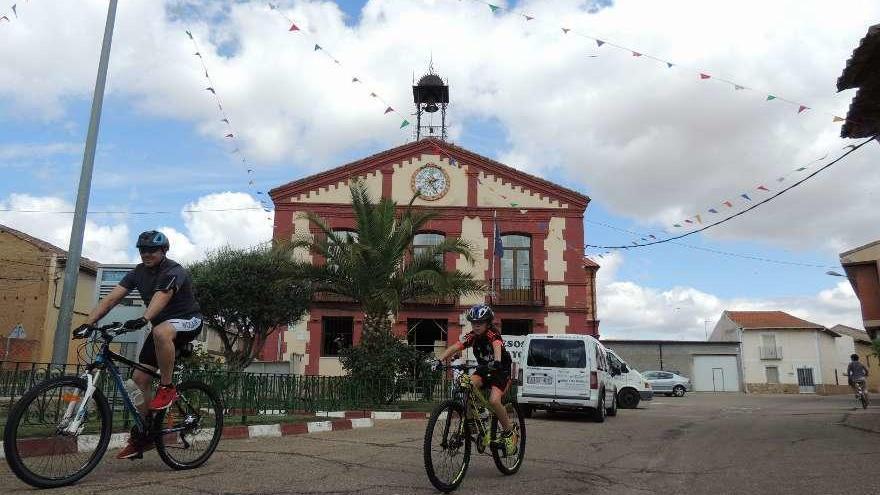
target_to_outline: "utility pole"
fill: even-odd
[[[53,364],[67,364],[68,346],[77,285],[87,211],[89,199],[97,140],[109,62],[109,58],[118,0],[110,0],[103,39],[87,137],[86,142],[68,253],[65,268],[62,296],[55,333],[52,360]]]
[[[711,320],[707,318],[705,319],[704,320],[704,332],[706,341],[708,341],[708,324],[710,321]]]

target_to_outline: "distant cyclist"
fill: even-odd
[[[863,391],[867,391],[867,387],[866,380],[869,374],[867,368],[859,362],[859,358],[858,354],[851,354],[851,361],[848,366],[846,373],[850,386],[854,388],[858,394],[859,386]]]
[[[159,370],[161,377],[158,393],[150,400],[152,376],[138,370],[134,372],[133,379],[142,392],[150,410],[161,410],[169,407],[178,397],[172,382],[176,348],[194,340],[202,330],[202,316],[194,292],[190,275],[181,265],[165,256],[170,247],[169,239],[163,233],[151,230],[141,233],[136,244],[143,262],[129,272],[111,292],[89,315],[88,322],[77,329],[75,333],[86,333],[132,290],[137,289],[147,308],[142,317],[125,322],[124,327],[130,329],[139,329],[151,323],[153,328],[144,343],[138,359],[139,363]],[[152,442],[130,436],[127,446],[116,456],[120,459],[132,458],[153,447]],[[145,414],[144,406],[138,408]]]

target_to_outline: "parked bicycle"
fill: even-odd
[[[491,455],[499,471],[506,475],[512,475],[520,469],[524,458],[526,439],[525,420],[515,399],[505,400],[504,405],[513,423],[514,434],[519,439],[517,453],[507,456],[500,438],[502,430],[498,418],[492,413],[486,397],[482,391],[473,386],[468,370],[476,368],[475,365],[459,365],[443,366],[442,369],[462,371],[457,383],[461,393],[455,398],[444,401],[434,409],[428,423],[424,440],[424,464],[429,479],[436,488],[444,492],[454,491],[462,482],[469,466],[472,444],[476,446],[478,453]]]
[[[127,414],[135,421],[131,433],[154,441],[160,458],[170,467],[177,470],[197,468],[208,460],[218,445],[223,429],[223,405],[214,390],[202,382],[189,380],[177,385],[178,398],[169,408],[141,415],[128,395],[117,362],[134,367],[159,379],[159,374],[110,350],[110,344],[117,336],[133,331],[123,328],[121,322],[95,328],[91,335],[94,339],[83,346],[96,345],[99,349],[81,376],[63,376],[46,380],[30,389],[10,410],[4,433],[4,453],[10,468],[24,482],[39,488],[53,488],[73,484],[94,469],[105,453],[111,440],[114,418],[120,420]],[[115,386],[123,402],[112,407],[99,386],[101,375],[105,370]],[[185,355],[187,351],[178,351],[178,355]]]

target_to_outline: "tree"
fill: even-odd
[[[486,290],[483,283],[458,270],[447,270],[442,264],[443,254],[450,253],[463,256],[469,263],[473,263],[472,247],[459,238],[445,238],[441,243],[415,253],[412,247],[414,238],[437,214],[413,207],[413,200],[399,212],[397,203],[385,197],[374,203],[363,183],[354,181],[351,186],[352,205],[356,221],[356,230],[352,232],[333,231],[318,215],[310,213],[305,215],[320,234],[314,237],[304,236],[293,241],[294,248],[304,248],[326,260],[323,264],[301,263],[302,276],[311,281],[314,292],[326,292],[349,298],[360,304],[364,314],[363,332],[360,350],[345,350],[341,355],[343,366],[352,374],[368,379],[391,378],[406,368],[402,361],[412,361],[414,355],[391,343],[392,322],[405,302],[438,300],[482,293]]]
[[[266,244],[248,249],[224,248],[209,254],[205,260],[196,263],[190,267],[196,293],[207,325],[215,330],[221,339],[227,364],[232,369],[239,370],[248,366],[260,352],[268,337],[280,327],[293,323],[300,319],[307,309],[311,298],[307,283],[303,283],[297,275],[298,264],[293,261],[292,251],[289,246],[273,246]]]

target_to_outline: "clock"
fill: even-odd
[[[448,174],[438,166],[429,163],[421,167],[413,174],[412,181],[412,188],[414,192],[420,192],[420,198],[431,201],[440,199],[448,192],[450,181]]]

